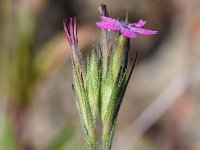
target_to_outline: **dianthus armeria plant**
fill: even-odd
[[[107,8],[105,4],[101,4],[100,9],[101,16],[99,22],[96,22],[96,26],[101,28],[101,40],[98,47],[93,49],[92,53],[87,56],[87,62],[83,61],[82,55],[78,45],[77,30],[76,17],[69,19],[69,22],[66,18],[63,22],[64,26],[64,30],[68,41],[72,49],[73,86],[72,85],[80,117],[82,127],[86,144],[89,150],[97,150],[96,125],[96,121],[98,116],[100,116],[102,123],[102,141],[101,139],[102,150],[110,150],[112,145],[112,141],[115,130],[115,127],[120,106],[129,81],[134,68],[137,57],[137,52],[134,60],[129,60],[130,38],[136,38],[137,34],[141,34],[148,35],[157,33],[157,31],[150,30],[141,28],[145,25],[146,21],[140,20],[136,23],[129,23],[127,16],[125,21],[121,21],[108,17]],[[114,39],[111,35],[111,30],[116,32]]]

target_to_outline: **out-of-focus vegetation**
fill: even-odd
[[[79,120],[71,87],[71,78],[70,50],[63,33],[62,24],[62,19],[71,16],[77,16],[78,20],[78,33],[80,48],[86,52],[90,51],[100,37],[100,30],[94,26],[99,17],[98,7],[101,1],[92,0],[0,0],[0,37],[0,150],[45,150],[84,149]],[[120,110],[114,142],[113,150],[119,150],[123,149],[130,150],[134,149],[141,150],[196,150],[200,149],[200,122],[199,118],[200,114],[199,92],[200,86],[200,20],[200,2],[197,0],[188,1],[184,0],[165,1],[159,0],[145,1],[133,0],[111,0],[106,1],[111,16],[117,18],[124,19],[127,11],[129,12],[129,17],[132,21],[142,18],[148,21],[148,27],[159,31],[158,35],[151,37],[139,37],[131,41],[133,53],[136,49],[139,55],[139,59],[132,77]]]

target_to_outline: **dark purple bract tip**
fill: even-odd
[[[70,45],[73,46],[77,46],[78,44],[77,32],[76,17],[70,17],[70,19],[69,24],[67,19],[65,19],[63,21],[63,23],[65,34]]]

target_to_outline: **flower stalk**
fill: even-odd
[[[135,65],[137,57],[137,52],[134,61],[129,60],[130,39],[135,37],[139,34],[149,35],[158,33],[155,31],[141,28],[145,25],[146,21],[140,20],[136,23],[128,23],[128,18],[126,18],[126,21],[120,21],[108,17],[107,5],[103,4],[100,6],[101,20],[95,24],[101,28],[101,40],[99,49],[94,48],[91,55],[88,55],[86,64],[82,59],[82,55],[78,46],[76,18],[70,18],[69,24],[66,19],[63,21],[65,33],[68,41],[72,49],[72,57],[73,79],[73,89],[79,113],[85,139],[88,149],[93,150],[97,150],[96,125],[96,120],[99,114],[102,122],[102,150],[110,150],[112,145],[112,140],[114,135],[116,122],[121,103],[127,87],[129,81]],[[115,30],[117,33],[114,41],[111,37],[111,30]]]

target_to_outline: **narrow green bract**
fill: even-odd
[[[87,79],[84,79],[84,78],[80,71],[78,67],[77,68],[73,62],[73,73],[74,83],[73,88],[75,95],[80,117],[81,122],[84,133],[85,138],[88,149],[96,149],[96,133],[95,135],[96,129],[96,118],[98,114],[98,110],[99,94],[98,95],[99,83],[98,64],[98,60],[94,54],[94,52],[88,59],[87,68],[87,72],[85,78]]]

